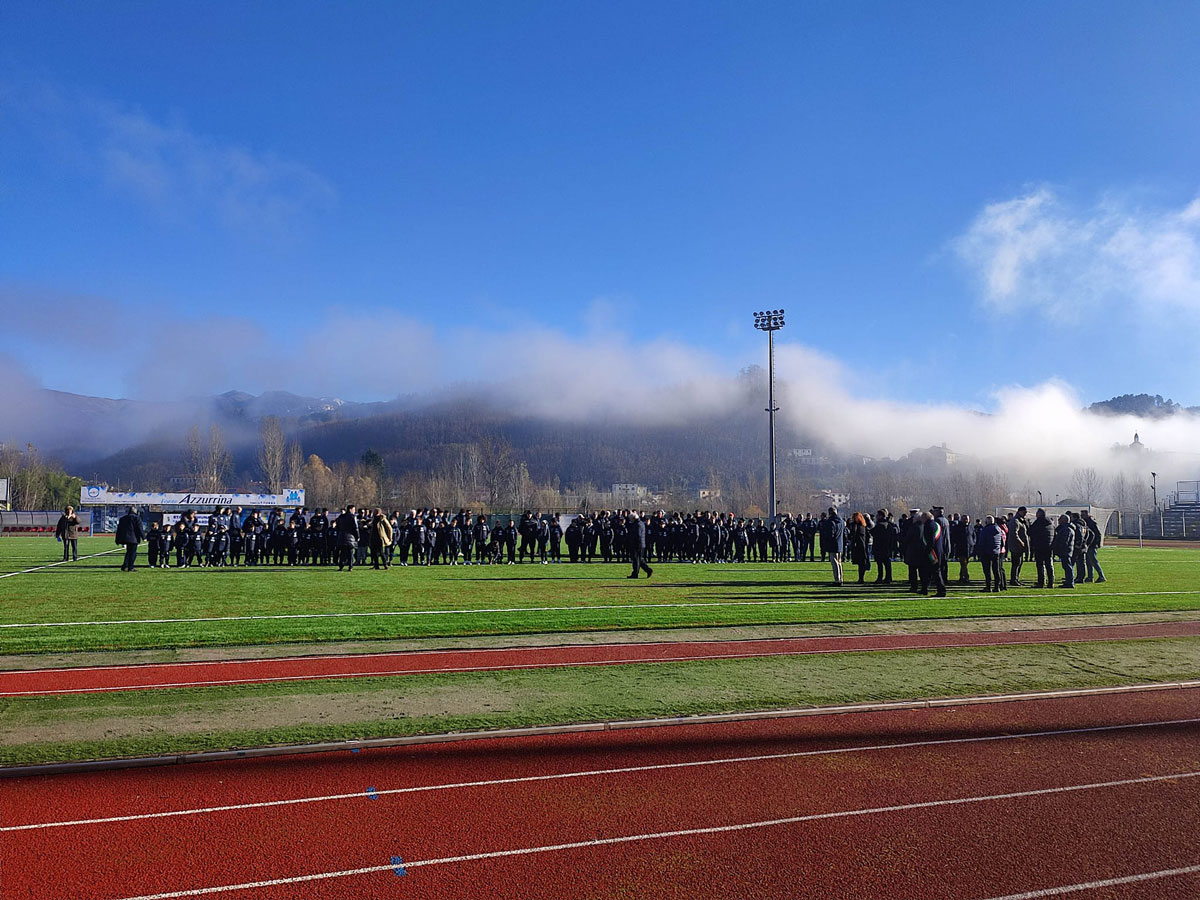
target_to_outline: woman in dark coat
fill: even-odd
[[[849,552],[852,563],[858,567],[859,572],[858,583],[863,585],[866,572],[870,569],[870,564],[868,550],[870,543],[870,533],[865,518],[862,513],[855,513],[851,518],[848,530]]]

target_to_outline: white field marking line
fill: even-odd
[[[1045,631],[1053,632],[1134,628],[1145,629],[1183,625],[1200,625],[1200,621],[1183,619],[1158,622],[1141,622],[1058,627],[1041,629],[923,632],[912,634],[888,634],[812,635],[793,637],[755,638],[737,638],[714,640],[646,641],[558,644],[481,648],[470,647],[397,650],[374,653],[326,654],[189,661],[132,663],[101,666],[68,666],[40,669],[22,669],[0,670],[0,677],[22,673],[50,674],[158,668],[170,668],[352,659],[367,659],[409,655],[418,656],[506,653],[547,652],[578,649],[602,649],[616,647],[644,648],[648,647],[686,645],[702,646],[748,644],[775,644],[785,642],[810,642],[834,640],[877,639],[950,635],[994,636],[1022,633],[1035,634]],[[1173,635],[1133,635],[1128,639],[1200,636],[1188,634]],[[1071,640],[1060,638],[1056,640],[1009,642],[1000,643],[1057,643]],[[1082,641],[1101,640],[1106,638],[1083,638]],[[825,652],[800,650],[796,653]],[[885,649],[925,649],[905,647]]]
[[[1200,776],[1200,771],[1190,772],[988,795],[943,799],[890,806],[843,810],[742,823],[602,838],[558,844],[480,852],[450,857],[435,858],[401,863],[406,870],[422,867],[537,854],[645,841],[744,831],[810,822],[1016,799],[1178,780]],[[394,864],[387,864],[333,872],[316,873],[255,882],[217,886],[121,898],[121,900],[174,900],[178,898],[228,892],[389,871],[396,869]]]
[[[784,600],[615,604],[576,606],[425,610],[377,611],[369,612],[284,614],[157,619],[19,623],[0,623],[0,629],[195,623],[210,622],[335,618],[459,615],[545,612],[584,612],[625,609],[644,611],[673,608],[690,608],[870,603],[910,601],[914,598],[910,595],[899,597],[877,597],[811,600]],[[1088,597],[1120,597],[1193,595],[1200,594],[1198,590],[1084,593]],[[993,595],[975,594],[954,594],[956,600],[993,599]],[[1008,599],[1027,599],[1040,597],[1046,594],[1012,594]]]
[[[1200,722],[1200,717],[1159,721],[964,738],[944,739],[845,747],[784,753],[708,759],[560,773],[376,790],[378,796],[408,794],[624,774],[837,755],[862,752],[872,752],[974,743],[980,743],[1139,729]],[[287,799],[87,819],[0,826],[0,833],[207,814],[217,812],[244,810],[363,798],[366,792],[358,792]]]
[[[1142,882],[1182,875],[1200,873],[1200,865],[1182,867],[1076,884],[1043,889],[991,898],[988,900],[1036,900],[1040,898],[1056,896],[1069,893],[1093,890],[1101,888]]]
[[[81,560],[93,558],[116,552],[122,548],[115,548],[97,553],[79,557],[77,560],[62,560],[46,565],[38,566],[4,574],[0,574],[0,579],[12,577],[54,567],[63,565],[69,562],[77,562]]]
[[[551,668],[663,663],[732,659],[746,659],[782,656],[797,656],[920,650],[989,648],[996,647],[1042,645],[1078,642],[1089,642],[1103,639],[1090,638],[1074,640],[1035,640],[983,643],[903,645],[899,646],[808,650],[788,650],[668,657],[634,657],[606,660],[587,660],[541,663],[526,663],[435,668],[383,670],[339,673],[315,673],[307,675],[233,678],[202,681],[143,683],[109,686],[40,690],[6,691],[0,688],[0,697],[47,696],[65,694],[78,695],[106,692],[269,683],[368,677],[388,677],[423,674],[489,672]],[[68,670],[14,670],[20,674],[41,674],[46,671],[73,671]],[[1132,639],[1154,639],[1153,634]],[[0,682],[5,675],[14,673],[0,672]]]

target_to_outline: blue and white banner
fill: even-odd
[[[248,507],[253,508],[296,507],[305,505],[305,489],[291,489],[278,494],[182,492],[135,492],[113,491],[106,487],[94,486],[82,486],[80,502],[86,505],[99,505],[170,506],[196,508],[220,506],[225,507]]]

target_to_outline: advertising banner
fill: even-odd
[[[303,506],[305,502],[305,489],[291,489],[279,494],[266,494],[223,492],[216,493],[194,492],[149,492],[115,491],[99,486],[82,486],[80,502],[87,505],[138,506],[173,506],[197,509],[218,506],[258,508],[287,507]]]

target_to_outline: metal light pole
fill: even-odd
[[[775,414],[778,410],[774,401],[775,380],[774,376],[773,333],[784,326],[784,309],[778,309],[754,313],[754,328],[768,333],[769,370],[769,403],[766,410],[769,414],[769,516],[773,519],[776,515],[776,459]]]
[[[1152,478],[1152,493],[1154,505],[1157,510],[1158,507],[1157,497],[1156,490],[1156,472],[1151,472]]]
[[[1042,491],[1038,490],[1037,493],[1039,497],[1039,501],[1038,503],[1039,507],[1043,507],[1043,496]]]

